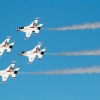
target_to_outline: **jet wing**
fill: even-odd
[[[39,18],[35,18],[35,20],[28,26],[32,27],[36,26]]]
[[[8,44],[8,42],[9,42],[11,37],[9,35],[6,40],[1,43],[2,46]]]
[[[2,82],[5,82],[7,79],[9,75],[5,74],[3,74],[2,77]]]
[[[6,68],[6,71],[9,71],[13,69],[15,64],[16,64],[16,61],[13,61],[11,65]]]
[[[29,56],[29,64],[31,64],[35,58],[35,55],[31,55],[33,56]]]
[[[42,44],[42,42],[38,42],[38,45],[34,48],[31,50],[34,51],[34,52],[39,50]]]
[[[32,32],[33,31],[27,31],[26,34],[26,39],[27,39],[31,36]]]
[[[0,56],[3,54],[4,50],[3,48],[0,48]]]

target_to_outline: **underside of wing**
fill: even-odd
[[[5,49],[0,48],[0,56],[3,54],[4,50]]]
[[[31,56],[29,56],[29,64],[31,64],[35,58],[35,55]]]
[[[26,38],[29,38],[31,36],[32,32],[33,31],[27,31],[26,34]]]
[[[5,82],[7,79],[9,75],[5,74],[3,75],[2,76],[2,82]]]

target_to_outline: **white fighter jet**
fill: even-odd
[[[29,26],[21,27],[20,27],[15,30],[20,31],[27,33],[26,34],[26,39],[27,39],[31,36],[32,32],[35,32],[37,36],[41,28],[44,23],[42,23],[38,25],[37,24],[39,18],[36,18]]]
[[[36,56],[38,56],[39,59],[41,59],[46,49],[47,48],[45,48],[41,50],[40,49],[42,42],[38,42],[40,43],[33,49],[29,51],[23,51],[17,55],[26,56],[29,58],[29,63],[27,64],[32,64],[33,61]]]
[[[11,65],[7,68],[1,71],[0,72],[0,76],[2,76],[2,83],[4,83],[7,79],[10,74],[12,78],[12,80],[15,79],[16,73],[17,75],[19,68],[20,70],[20,66],[15,69],[14,70],[14,66],[16,62],[14,60]]]
[[[7,50],[8,55],[11,51],[11,49],[12,49],[15,42],[14,40],[11,44],[8,44],[10,40],[11,37],[9,35],[6,40],[0,44],[0,56],[3,54],[4,50]]]

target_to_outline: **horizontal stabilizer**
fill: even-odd
[[[11,76],[13,81],[14,80],[16,76],[16,74],[12,74]]]
[[[46,46],[45,48],[40,51],[44,52],[46,50]]]
[[[38,27],[43,27],[41,26],[45,23],[42,23],[37,26]]]
[[[38,34],[39,32],[39,30],[36,30],[35,33]]]
[[[38,55],[38,59],[42,59],[42,55]]]
[[[8,45],[12,45],[12,47],[15,43],[15,41],[14,41]]]
[[[15,69],[14,70],[14,71],[18,71],[20,68],[20,66]]]

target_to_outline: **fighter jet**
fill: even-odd
[[[17,55],[26,56],[27,56],[29,60],[29,63],[27,64],[32,64],[32,63],[36,56],[38,56],[39,59],[41,59],[46,49],[47,48],[45,48],[41,50],[40,49],[42,42],[39,42],[37,46],[33,49],[29,51],[23,51]]]
[[[11,51],[11,49],[12,49],[15,42],[14,40],[11,44],[8,44],[10,40],[11,36],[7,36],[7,39],[3,42],[0,44],[0,56],[3,54],[4,50],[7,50],[8,55]]]
[[[26,33],[26,39],[27,39],[31,36],[32,32],[36,32],[35,33],[37,36],[41,28],[44,23],[42,23],[38,25],[37,24],[39,18],[35,18],[35,20],[28,26],[23,27],[23,26],[16,29],[17,31],[21,31]]]
[[[13,81],[15,79],[16,73],[17,75],[19,68],[20,70],[20,66],[15,69],[14,70],[14,66],[16,62],[14,60],[11,65],[7,68],[1,71],[0,72],[0,76],[2,76],[2,83],[4,83],[7,79],[10,74],[12,78]]]

